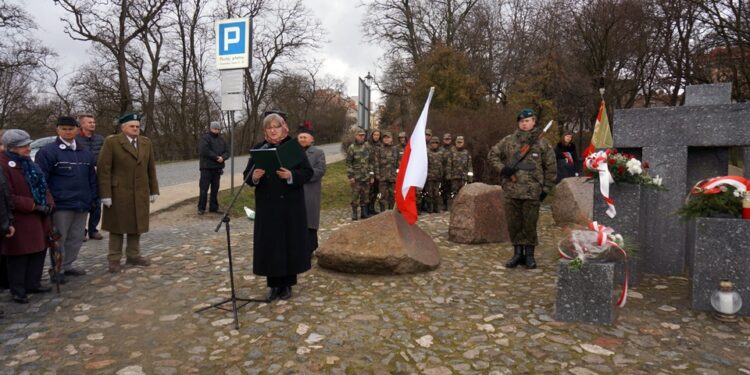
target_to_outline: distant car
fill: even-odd
[[[45,137],[35,140],[30,144],[31,148],[31,152],[30,156],[33,161],[35,158],[36,153],[44,146],[53,142],[54,142],[57,137],[55,136],[47,136],[49,137]]]

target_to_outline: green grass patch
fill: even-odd
[[[327,165],[326,172],[323,178],[322,183],[321,209],[324,210],[334,208],[339,208],[348,207],[351,197],[351,191],[346,174],[346,166],[344,161],[340,161],[335,163]],[[238,198],[236,203],[230,214],[234,217],[239,216],[244,216],[244,205],[255,210],[255,202],[254,187],[246,186]],[[233,196],[230,190],[225,190],[220,192],[219,197],[219,203],[222,208],[228,207],[232,200]],[[239,186],[235,188],[235,193],[239,187]]]

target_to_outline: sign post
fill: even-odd
[[[234,132],[235,128],[234,111],[243,110],[245,69],[250,67],[251,27],[250,18],[236,18],[216,21],[216,31],[217,41],[216,45],[217,67],[221,72],[221,110],[227,112],[227,119],[230,136],[230,170],[231,192],[234,193]]]

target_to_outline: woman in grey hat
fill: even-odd
[[[52,231],[51,214],[54,208],[54,202],[42,172],[30,157],[30,136],[24,130],[10,129],[3,132],[2,141],[6,148],[6,152],[0,154],[0,165],[7,181],[14,208],[13,213],[15,230],[25,235],[15,235],[5,239],[2,254],[6,256],[6,260],[10,289],[13,301],[20,303],[29,303],[28,294],[49,292],[51,288],[41,286],[41,279],[49,237]]]

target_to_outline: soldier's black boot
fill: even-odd
[[[514,245],[514,254],[512,258],[506,262],[505,267],[508,268],[514,268],[520,264],[524,262],[524,246],[522,245]]]
[[[375,209],[375,204],[376,203],[372,202],[367,206],[368,210],[367,215],[369,216],[367,217],[376,215],[378,213]]]
[[[388,208],[389,210],[393,209],[394,204],[393,202],[389,202],[388,204]]]
[[[527,269],[535,269],[537,266],[534,256],[535,248],[536,247],[532,245],[529,245],[525,246],[525,265]]]
[[[385,211],[385,204],[384,202],[380,202],[379,205],[380,211],[381,213]]]
[[[370,217],[368,210],[368,206],[366,205],[362,205],[361,208],[360,219],[365,219],[369,217]]]
[[[357,207],[355,206],[353,207],[352,208],[352,220],[354,221],[358,220],[358,216]]]
[[[433,205],[433,213],[440,213],[440,202],[435,202]]]

